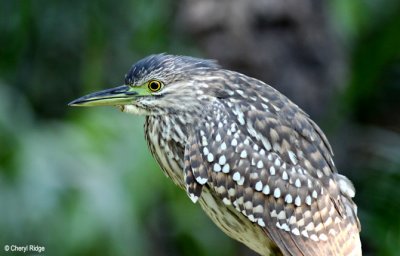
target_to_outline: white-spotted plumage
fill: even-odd
[[[160,164],[164,172],[177,184],[188,191],[190,199],[194,202],[199,201],[203,208],[222,230],[232,237],[241,241],[262,255],[269,255],[274,245],[285,255],[335,255],[339,253],[343,255],[360,255],[359,228],[355,205],[351,199],[354,195],[354,188],[348,180],[338,175],[332,160],[332,152],[326,137],[319,128],[304,112],[273,88],[259,81],[234,72],[216,69],[210,78],[199,70],[199,74],[191,76],[191,83],[194,87],[197,79],[203,79],[201,83],[208,86],[199,86],[194,92],[199,91],[196,97],[190,97],[191,87],[180,88],[179,105],[189,103],[175,112],[171,104],[174,91],[169,90],[167,95],[156,99],[167,101],[163,106],[166,110],[158,110],[157,115],[149,115],[146,120],[146,138],[152,153]],[[183,170],[189,173],[184,179]],[[186,154],[189,160],[182,162]],[[165,81],[165,87],[170,86]],[[179,116],[186,111],[185,116]]]

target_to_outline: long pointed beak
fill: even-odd
[[[138,94],[137,92],[131,91],[129,86],[123,85],[118,87],[112,88],[89,94],[74,100],[67,105],[72,106],[111,106],[128,104],[134,100]]]

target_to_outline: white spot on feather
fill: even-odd
[[[267,151],[270,151],[272,147],[271,148],[271,144],[267,138],[263,137],[261,137],[261,140],[264,146]]]
[[[214,161],[214,157],[212,153],[209,153],[207,156],[207,161],[209,162],[213,162]]]
[[[205,136],[202,136],[202,144],[203,146],[207,146],[208,144],[207,140]]]
[[[285,219],[286,219],[286,214],[284,210],[283,210],[278,213],[280,214],[277,214],[277,218],[282,220]]]
[[[284,222],[281,226],[282,229],[286,231],[290,231],[290,230],[289,226],[285,223]]]
[[[239,172],[235,172],[232,177],[233,180],[235,181],[239,181],[241,176]]]
[[[281,111],[279,110],[281,109],[273,104],[271,104],[272,106],[275,110],[275,111],[279,112],[277,111]]]
[[[317,198],[318,196],[317,191],[315,190],[313,190],[312,195],[313,198]]]
[[[231,144],[233,146],[237,146],[237,141],[234,137],[234,139],[232,139]]]
[[[328,237],[324,234],[320,234],[319,239],[323,241],[327,241],[328,239]]]
[[[226,205],[231,205],[231,201],[229,199],[225,198],[223,198],[223,203]]]
[[[301,199],[298,195],[295,199],[295,205],[300,206],[301,206]]]
[[[263,187],[263,185],[261,181],[258,181],[255,186],[255,189],[258,191],[262,191]]]
[[[289,194],[288,193],[285,197],[285,202],[290,203],[292,203],[293,199],[291,195]]]
[[[196,197],[195,195],[191,193],[190,192],[189,197],[193,203],[196,203],[198,200],[199,199],[197,195]]]
[[[309,196],[308,194],[305,200],[306,204],[311,205],[312,201],[310,194]]]
[[[289,219],[289,224],[295,224],[296,223],[296,219],[295,215],[292,215]]]
[[[275,188],[274,192],[274,196],[275,198],[279,198],[281,196],[281,192],[279,188]]]
[[[315,223],[311,222],[304,228],[308,231],[313,231],[314,229],[314,224]]]
[[[283,171],[282,175],[282,179],[284,180],[288,180],[288,175],[286,171]]]
[[[243,90],[241,90],[237,89],[236,92],[241,95],[245,95],[244,94]]]
[[[255,216],[251,214],[246,217],[248,217],[250,221],[254,222],[257,220],[253,217]]]
[[[204,185],[208,180],[208,178],[203,178],[199,176],[195,178],[197,179],[196,180],[199,184]]]
[[[262,191],[264,193],[262,194],[269,195],[270,191],[270,189],[269,185],[265,185]]]
[[[291,229],[293,230],[291,231],[294,235],[299,236],[300,234],[299,229],[297,228],[293,228],[295,229]]]
[[[219,159],[219,163],[220,165],[224,165],[226,162],[226,157],[223,155],[221,155]]]
[[[242,115],[238,115],[238,120],[241,125],[244,125],[245,123],[245,121]]]
[[[220,172],[221,170],[221,165],[217,163],[215,163],[213,167],[213,170],[216,172]]]
[[[230,168],[229,165],[230,164],[225,164],[222,169],[222,172],[225,173],[229,173]]]
[[[295,182],[295,186],[298,188],[302,187],[301,186],[301,183],[299,179],[297,178]]]
[[[296,165],[298,161],[297,162],[297,158],[294,152],[289,150],[288,153],[290,159],[294,165]]]
[[[275,175],[276,171],[274,167],[275,166],[271,166],[269,170],[270,170],[270,174],[272,175]]]
[[[227,147],[225,142],[223,142],[220,146],[221,150],[226,150]]]

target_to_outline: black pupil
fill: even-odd
[[[150,88],[153,90],[158,90],[159,88],[159,84],[156,82],[151,82],[150,84]]]

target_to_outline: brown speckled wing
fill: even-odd
[[[255,100],[251,105],[237,97],[233,97],[213,102],[211,109],[207,110],[204,123],[200,124],[185,150],[185,174],[188,194],[195,203],[200,195],[202,185],[210,186],[218,195],[227,207],[231,205],[256,225],[262,226],[265,232],[279,247],[285,255],[360,255],[359,229],[355,206],[350,197],[355,195],[349,181],[343,176],[337,174],[332,159],[332,151],[324,134],[296,105],[279,95],[271,87],[267,100],[259,95],[254,96]]]

